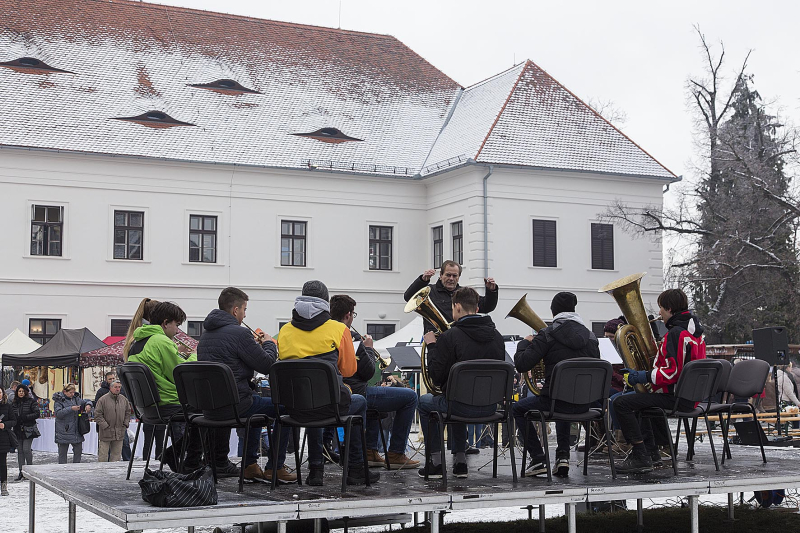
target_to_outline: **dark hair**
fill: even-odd
[[[30,398],[30,389],[26,386],[21,384],[16,387],[16,388],[14,392],[14,402],[18,402],[18,391],[22,388],[25,392],[25,398]]]
[[[342,321],[347,314],[354,311],[357,302],[351,297],[347,295],[335,295],[330,298],[330,315],[333,320]]]
[[[461,305],[465,312],[472,314],[478,312],[479,297],[478,292],[469,287],[461,287],[455,291],[452,297],[452,303],[455,304],[457,303]]]
[[[248,295],[243,291],[235,287],[228,287],[223,289],[219,296],[218,301],[219,309],[230,313],[233,309],[233,308],[242,306],[244,303],[249,301]]]
[[[108,372],[105,375],[106,382],[109,376],[113,376],[117,375],[113,372]]]
[[[454,266],[458,268],[459,276],[460,276],[462,272],[462,268],[460,264],[452,260],[447,260],[442,263],[440,270],[440,276],[444,276],[445,268],[449,266]]]
[[[177,304],[170,302],[160,302],[152,309],[150,323],[161,326],[166,322],[176,321],[178,324],[182,324],[186,319],[186,314]]]
[[[673,314],[688,310],[688,299],[686,294],[680,289],[669,289],[662,292],[658,297],[657,302],[660,307],[669,311]]]

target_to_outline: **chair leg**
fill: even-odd
[[[302,485],[301,470],[302,459],[301,456],[303,447],[300,443],[299,435],[300,431],[300,427],[292,427],[293,434],[292,435],[295,452],[295,457],[297,481],[298,485]],[[278,451],[276,447],[276,452],[273,457],[273,474],[274,476],[281,465],[277,464]]]
[[[584,455],[583,474],[588,475],[589,444],[591,440],[590,426],[590,422],[584,422],[585,435],[586,433],[584,444]],[[611,443],[607,443],[608,446]]]
[[[213,479],[216,485],[218,479],[217,474],[217,470],[215,456],[215,434],[213,434],[214,430],[209,428],[207,431],[209,436],[209,440],[208,445],[209,454],[207,460],[212,466]],[[239,468],[243,471],[244,468],[243,461]]]
[[[762,440],[763,439],[759,439],[760,450],[761,452],[763,463],[766,464],[767,460],[765,455],[764,446]],[[757,414],[755,408],[752,404],[747,404],[751,406],[749,408],[752,413],[753,419],[756,424],[761,424],[758,421]]]
[[[527,444],[529,436],[530,428],[532,423],[528,416],[527,411],[524,416],[525,423],[524,436],[523,450],[520,477],[524,478],[525,476],[526,465],[527,451]]]
[[[365,484],[368,488],[370,486],[369,471],[369,467],[367,455],[366,442],[366,421],[360,418],[358,419],[362,422],[359,424],[360,428],[360,434],[362,451],[363,465],[364,470],[365,474]]]
[[[696,416],[692,421],[691,438],[690,444],[691,456],[689,460],[693,459],[695,452],[696,435],[698,419]],[[709,434],[710,437],[710,431]]]
[[[137,425],[137,429],[136,429],[134,441],[127,471],[126,480],[129,480],[135,455],[139,436],[142,424],[140,420]]]
[[[720,469],[719,463],[718,461],[712,434],[710,422],[707,414],[704,414],[704,417],[708,434],[708,435],[716,470],[719,471]]]
[[[385,435],[382,427],[381,426],[381,420],[382,419],[378,418],[379,436],[380,434],[383,449],[385,466],[387,470],[391,469],[389,460],[388,455],[388,449]]]
[[[352,417],[347,420],[345,427],[344,442],[340,448],[343,465],[342,482],[342,494],[346,493],[347,487],[346,481],[349,468],[349,460],[350,440],[352,431]]]
[[[546,462],[548,482],[552,482],[551,462],[549,454],[549,446],[547,434],[547,422],[545,419],[544,413],[540,411],[539,414],[542,432],[540,440],[543,445],[543,449],[545,457]]]
[[[674,444],[674,448],[677,453],[677,450],[679,446],[679,441],[681,430],[681,422],[682,421],[678,420]],[[666,421],[666,414],[665,414],[662,409],[662,413],[664,416]],[[689,438],[688,433],[687,434],[687,443]],[[668,421],[667,422],[667,428],[669,428]],[[672,442],[671,438],[669,442]]]
[[[675,446],[673,446],[672,439],[668,439],[670,447],[670,452],[672,459],[674,475],[676,476],[678,475],[677,460],[677,436]],[[668,418],[662,408],[661,412],[667,428],[669,428]],[[680,434],[680,421],[677,427],[677,435]]]
[[[723,445],[721,465],[725,464],[726,457],[730,458],[728,439],[728,428],[726,423],[723,419],[721,414],[719,414],[718,417],[723,438]],[[730,418],[730,413],[727,418],[728,422]]]
[[[442,485],[445,490],[447,489],[447,470],[445,450],[446,450],[444,433],[445,433],[446,424],[444,422],[441,412],[435,411],[434,413],[438,421],[440,445],[440,458],[442,469]]]
[[[424,477],[425,481],[429,481],[428,470],[429,472],[428,466],[431,462],[430,444],[431,434],[431,417],[429,414],[427,422],[427,440],[425,443],[425,466],[424,470],[425,474]]]
[[[166,429],[162,445],[162,451],[161,455],[159,471],[163,471],[163,468],[167,451],[167,443],[170,439],[171,433],[172,428],[170,423],[166,424]]]
[[[498,431],[499,426],[498,422],[494,422],[494,433],[495,439],[494,437],[493,458],[493,478],[497,478],[497,470],[498,448],[498,443],[501,436]]]
[[[274,433],[270,445],[270,452],[272,457],[273,469],[271,479],[271,490],[275,490],[277,483],[277,475],[278,447],[281,440],[282,425],[277,419],[274,428]],[[297,461],[297,455],[298,451],[296,447],[295,448],[296,463]],[[299,475],[299,468],[298,473]]]
[[[244,472],[246,467],[247,453],[249,441],[250,428],[251,424],[251,418],[248,418],[244,430],[245,438],[244,436],[243,454],[240,468],[238,493],[243,493],[243,488]],[[277,469],[273,469],[274,472]]]
[[[508,414],[506,421],[506,426],[508,433],[509,437],[510,457],[511,458],[512,474],[513,483],[517,483],[517,476],[515,454],[515,445],[516,439],[513,417]]]
[[[612,474],[612,479],[616,479],[616,473],[615,462],[613,456],[611,444],[611,436],[609,424],[604,424],[605,426],[606,441],[607,445],[606,446]],[[671,437],[669,440],[671,441]]]
[[[154,431],[153,436],[150,440],[149,444],[144,451],[145,459],[145,472],[149,467],[150,458],[155,442],[155,428]]]

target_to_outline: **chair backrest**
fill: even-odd
[[[728,360],[724,359],[713,359],[721,363],[721,368],[717,386],[716,388],[715,395],[721,393],[725,392],[732,369],[732,364]]]
[[[473,406],[488,406],[502,403],[506,404],[511,400],[515,373],[514,366],[505,361],[491,360],[471,360],[454,364],[450,370],[446,390],[446,397],[449,402],[456,402]]]
[[[744,398],[748,398],[761,393],[764,389],[766,381],[770,371],[770,365],[765,361],[757,359],[739,360],[732,368],[725,390],[735,397]]]
[[[678,398],[694,402],[702,402],[710,399],[713,394],[717,389],[723,365],[720,360],[709,359],[693,360],[684,366],[675,389],[676,403]]]
[[[339,384],[334,366],[324,361],[302,360],[283,360],[273,364],[270,370],[270,385],[273,404],[284,406],[289,414],[300,411],[306,412],[318,410],[325,407],[333,407],[338,405],[341,395]],[[338,413],[338,409],[334,409],[334,413]]]
[[[136,362],[127,362],[117,367],[117,373],[129,399],[132,403],[138,417],[146,410],[157,406],[161,399],[151,370],[144,364]]]
[[[206,412],[225,410],[226,418],[236,416],[236,407],[240,401],[234,377],[230,367],[222,363],[210,362],[191,361],[177,365],[173,371],[178,397],[181,405]]]
[[[611,364],[607,361],[594,358],[575,358],[561,361],[555,365],[549,383],[549,395],[551,400],[566,402],[573,404],[589,404],[607,399],[610,387],[613,372]]]

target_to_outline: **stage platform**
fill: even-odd
[[[698,496],[769,489],[800,487],[800,471],[797,467],[800,449],[767,447],[768,464],[762,464],[758,447],[732,446],[733,459],[726,461],[719,472],[715,471],[710,449],[706,443],[697,443],[695,460],[688,462],[679,457],[679,475],[675,477],[670,464],[647,475],[620,475],[613,481],[605,455],[590,459],[588,477],[577,464],[583,454],[572,453],[570,477],[547,482],[546,477],[521,478],[513,485],[509,457],[500,458],[498,478],[491,478],[491,463],[480,469],[491,457],[491,451],[485,448],[480,455],[468,456],[469,476],[466,480],[448,476],[448,488],[444,490],[440,481],[424,481],[415,470],[392,471],[380,470],[382,479],[371,487],[351,487],[345,496],[340,493],[340,468],[327,465],[324,487],[284,485],[271,492],[266,484],[246,484],[243,494],[236,493],[238,479],[223,479],[218,484],[219,502],[216,506],[172,509],[153,507],[142,500],[137,482],[142,474],[143,463],[136,464],[129,481],[124,480],[127,463],[93,463],[58,465],[25,466],[24,471],[31,484],[29,533],[35,532],[35,487],[53,492],[69,502],[70,532],[80,531],[75,524],[75,507],[79,506],[121,527],[134,530],[183,527],[238,524],[248,522],[276,522],[281,532],[288,521],[320,518],[335,519],[422,512],[438,517],[438,513],[463,509],[537,506],[565,504],[571,531],[575,531],[575,512],[577,503],[611,500],[674,497],[689,497],[692,522],[686,529],[696,532]],[[433,532],[439,529],[439,519],[431,521]]]

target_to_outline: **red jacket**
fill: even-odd
[[[696,316],[688,311],[683,311],[672,316],[667,322],[668,333],[664,338],[654,360],[653,367],[649,380],[653,385],[654,392],[672,393],[685,364],[692,361],[706,358],[706,347],[703,337],[703,329]]]

